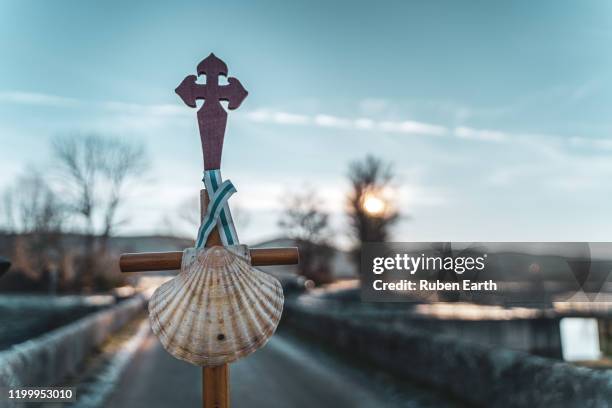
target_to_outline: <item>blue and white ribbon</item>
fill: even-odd
[[[209,196],[209,203],[206,214],[199,229],[195,247],[203,247],[209,235],[216,225],[218,228],[221,240],[224,246],[240,244],[239,243],[235,228],[228,204],[227,203],[230,196],[237,191],[229,179],[222,183],[220,171],[219,169],[205,171],[203,181],[208,192]]]

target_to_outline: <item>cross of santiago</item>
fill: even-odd
[[[219,76],[227,76],[228,69],[225,63],[212,53],[197,65],[197,71],[198,75],[206,75],[206,85],[198,84],[196,75],[189,75],[182,81],[175,91],[188,106],[195,108],[197,99],[203,99],[204,103],[197,114],[203,150],[205,170],[216,169],[220,168],[222,148],[227,120],[227,113],[220,104],[221,100],[228,101],[228,108],[232,110],[238,108],[248,93],[237,78],[229,77],[227,85],[219,85]]]

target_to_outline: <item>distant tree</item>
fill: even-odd
[[[250,227],[251,223],[251,215],[250,211],[245,208],[244,206],[239,203],[231,204],[231,214],[237,229],[241,232],[245,230]]]
[[[2,200],[0,210],[1,210],[0,229],[3,233],[11,234],[16,232],[16,225],[14,210],[14,192],[12,187],[7,187],[2,193]]]
[[[294,239],[299,247],[300,253],[299,273],[317,283],[325,283],[331,280],[330,262],[333,255],[333,249],[329,241],[331,234],[329,226],[329,214],[322,210],[320,202],[316,195],[313,191],[307,191],[301,194],[290,194],[285,201],[285,208],[278,223],[288,237]]]
[[[29,233],[52,234],[61,233],[63,223],[66,217],[66,209],[58,196],[49,186],[48,181],[44,179],[41,173],[37,172],[32,172],[31,174],[23,176],[19,178],[14,189],[16,201],[16,210],[18,218],[18,225],[20,225],[21,233]]]
[[[79,271],[84,280],[84,284],[91,287],[95,264],[96,251],[102,256],[106,251],[109,238],[123,221],[117,219],[117,212],[123,201],[130,183],[140,178],[147,167],[146,153],[142,144],[137,144],[114,138],[103,137],[95,134],[75,135],[57,137],[53,141],[53,151],[61,182],[62,189],[70,210],[83,221],[85,238],[84,243],[85,252],[83,264]],[[96,229],[96,219],[101,223],[100,229]]]
[[[348,195],[348,215],[352,238],[354,242],[353,257],[356,265],[360,265],[360,258],[363,242],[384,242],[388,239],[390,227],[398,220],[399,214],[388,201],[384,194],[390,187],[394,177],[391,165],[373,156],[369,155],[362,160],[352,162],[349,166],[348,178],[351,184],[351,189]]]
[[[50,272],[56,270],[56,266],[62,255],[62,238],[63,228],[67,215],[66,207],[55,192],[50,188],[47,180],[37,171],[30,171],[30,173],[19,177],[14,186],[7,188],[3,194],[3,212],[8,221],[5,221],[6,229],[15,236],[19,236],[21,256],[20,261],[14,265],[32,278],[39,281],[47,279]]]
[[[195,233],[201,221],[200,208],[200,201],[199,196],[194,195],[183,200],[179,205],[177,209],[178,218],[186,227],[191,229]]]

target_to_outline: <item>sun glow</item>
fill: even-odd
[[[368,215],[373,216],[381,216],[385,212],[387,205],[385,201],[380,197],[372,193],[366,193],[363,199],[363,205],[362,203],[363,208]]]

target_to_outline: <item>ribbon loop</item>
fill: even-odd
[[[203,247],[209,235],[217,224],[223,246],[240,244],[239,243],[231,215],[228,203],[229,197],[237,191],[229,179],[221,183],[220,169],[205,171],[203,181],[208,192],[209,196],[209,203],[206,214],[199,229],[196,241],[196,247]]]

